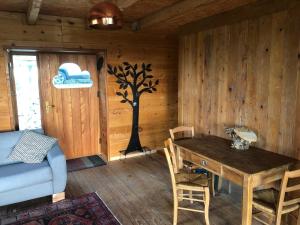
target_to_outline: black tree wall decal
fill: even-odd
[[[143,93],[152,93],[157,91],[156,87],[159,83],[159,80],[152,81],[153,75],[149,74],[152,70],[151,68],[151,64],[147,64],[143,63],[139,72],[138,69],[138,64],[132,65],[125,61],[122,65],[116,66],[108,65],[108,73],[116,77],[116,83],[118,83],[120,91],[116,92],[116,95],[122,97],[121,103],[127,103],[131,105],[133,112],[132,127],[130,140],[126,150],[125,149],[125,154],[135,151],[143,151],[140,141],[139,134],[139,106],[140,98]],[[130,99],[128,89],[129,88],[131,89],[132,99]]]

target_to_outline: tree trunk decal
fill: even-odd
[[[159,83],[159,79],[154,82],[152,81],[153,75],[147,74],[152,71],[151,64],[147,64],[143,63],[139,72],[138,69],[138,64],[132,65],[125,61],[122,65],[116,66],[108,65],[108,73],[116,77],[116,83],[120,84],[119,89],[115,94],[123,98],[120,103],[127,103],[131,105],[132,109],[132,124],[131,135],[129,143],[125,151],[125,154],[135,151],[143,151],[143,147],[141,145],[139,135],[139,104],[140,98],[143,93],[152,93],[157,91],[156,87]],[[132,99],[129,98],[128,87],[130,87]]]

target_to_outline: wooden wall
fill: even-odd
[[[6,58],[3,53],[1,54],[0,55],[0,130],[11,130],[13,126],[14,123],[13,118],[13,114],[11,104],[12,104],[9,92],[9,84],[7,67],[5,62]]]
[[[86,30],[84,21],[80,19],[56,17],[50,16],[41,16],[37,24],[32,26],[26,25],[25,15],[20,14],[2,13],[0,15],[0,46],[7,46],[51,47],[99,49],[105,49],[107,55],[106,62],[114,65],[127,61],[138,64],[144,62],[153,64],[153,75],[161,81],[157,93],[143,95],[141,101],[141,110],[140,121],[141,133],[140,133],[142,144],[153,148],[162,146],[164,138],[168,137],[168,128],[175,126],[177,122],[177,73],[178,69],[177,65],[178,53],[177,55],[178,44],[176,39],[167,38],[161,35],[152,35],[145,33],[134,33],[125,28],[123,31],[102,31]],[[114,77],[108,77],[107,82],[107,98],[108,112],[107,119],[108,141],[107,139],[109,157],[118,156],[120,150],[125,149],[130,136],[131,116],[131,111],[129,106],[120,103],[120,98],[114,94],[118,87],[114,82]],[[0,54],[0,131],[13,130],[13,119],[11,111],[11,105],[8,77],[4,50]]]
[[[194,125],[197,133],[204,133],[227,137],[224,133],[224,127],[235,125],[244,125],[256,131],[259,136],[257,145],[272,151],[300,159],[300,18],[300,7],[298,3],[289,9],[260,17],[191,33],[181,36],[179,42],[179,124]]]

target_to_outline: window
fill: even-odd
[[[41,128],[41,117],[40,106],[39,85],[38,78],[37,57],[33,55],[12,55],[13,65],[13,75],[15,84],[16,98],[17,108],[18,124],[20,130],[29,129],[36,129]]]

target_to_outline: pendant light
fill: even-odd
[[[108,30],[121,29],[123,24],[123,18],[121,10],[114,4],[109,2],[101,2],[92,7],[89,12],[88,17],[88,23],[90,28],[97,29],[106,29]]]

